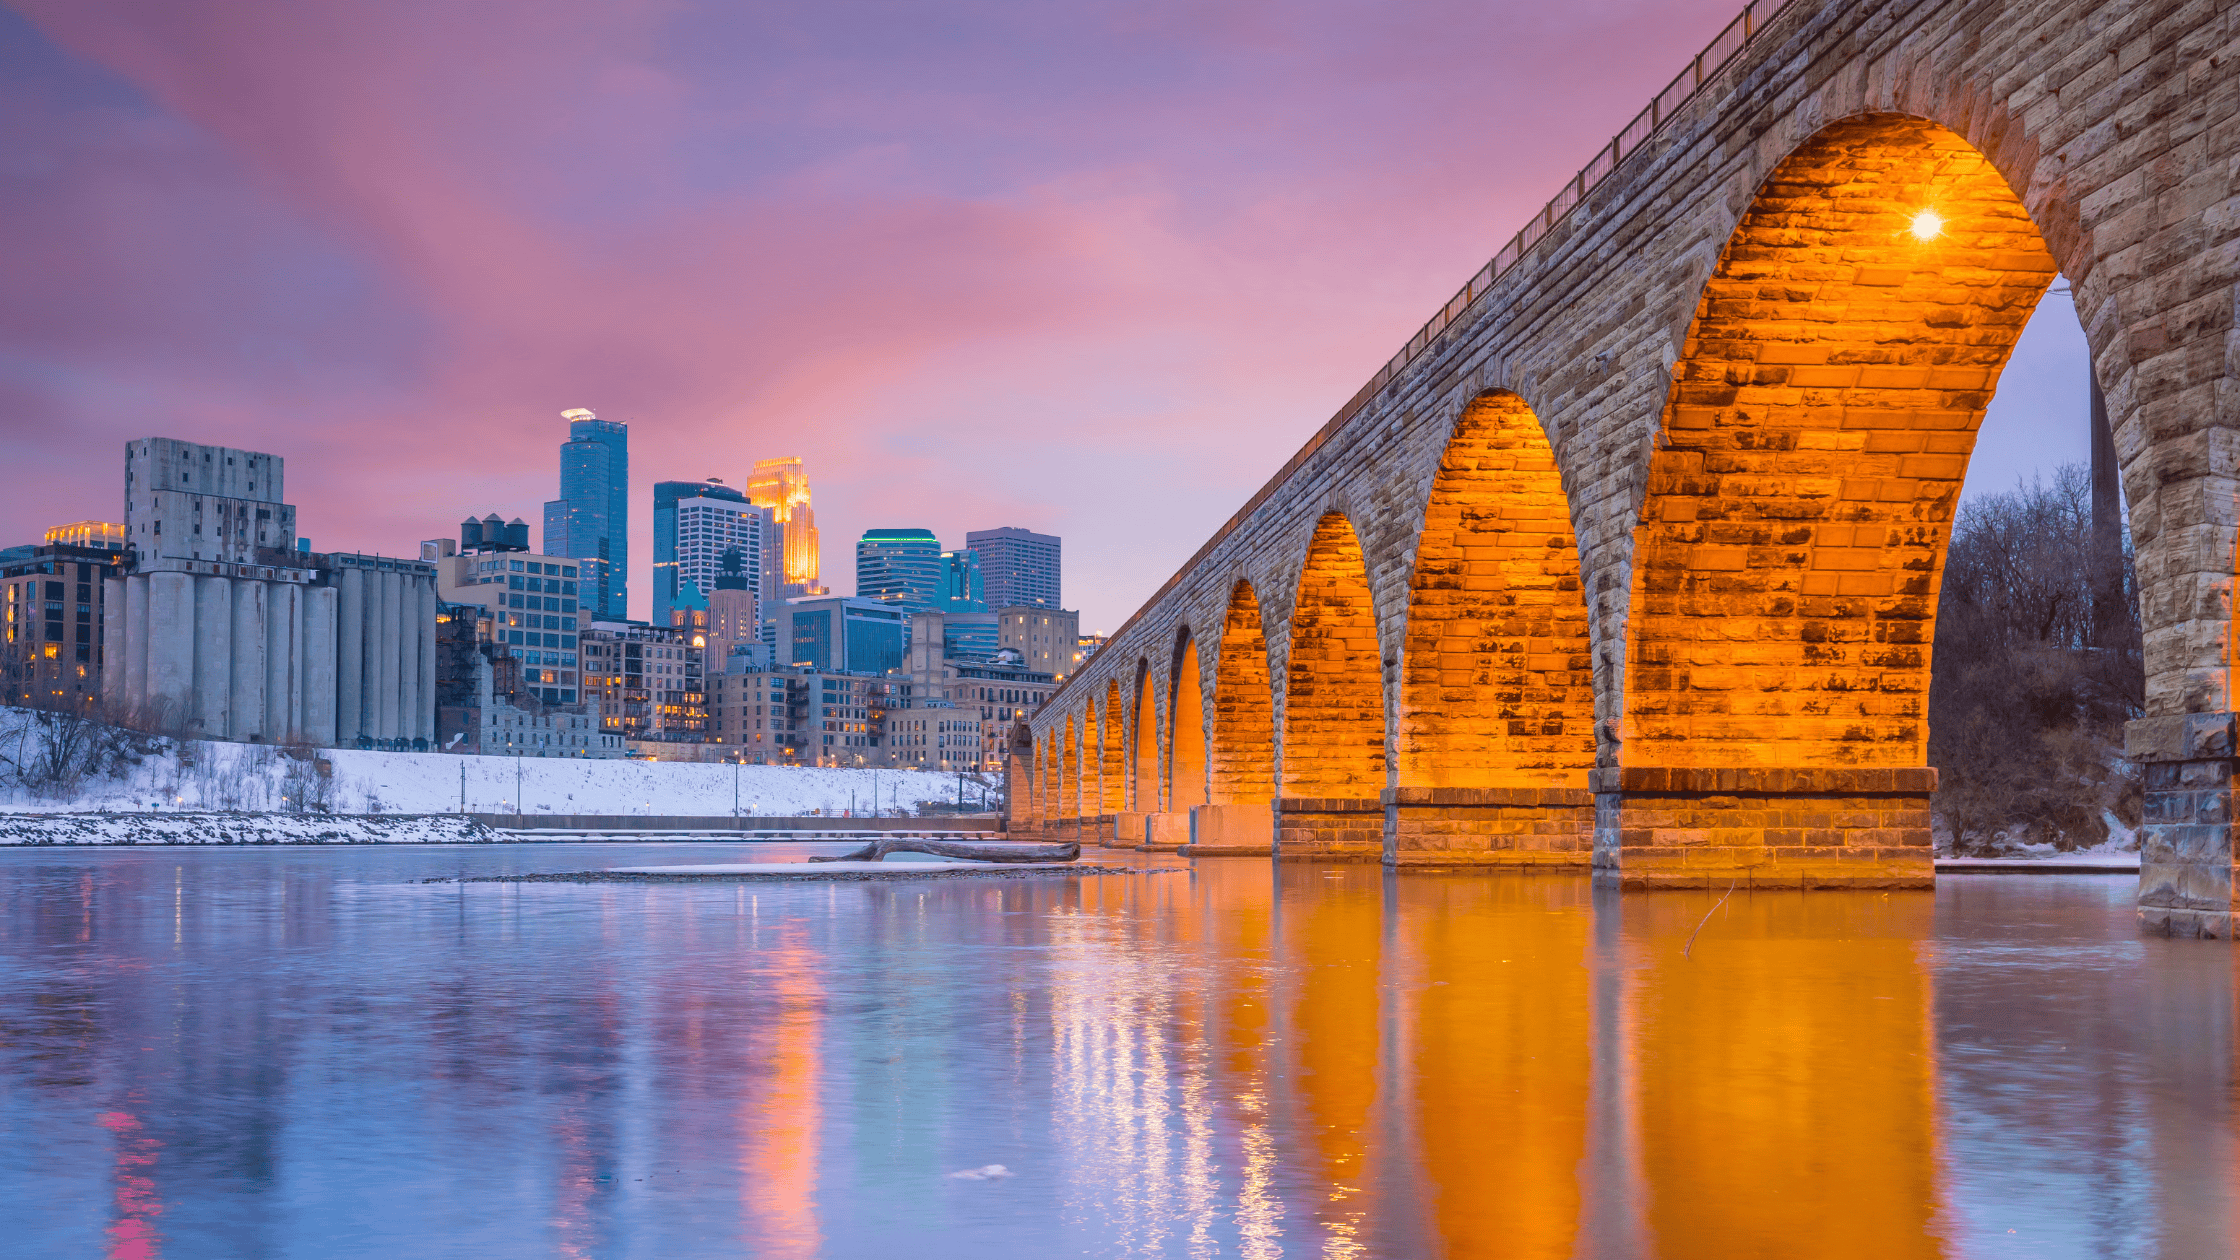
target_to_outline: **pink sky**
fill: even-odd
[[[446,2],[217,3],[213,0],[0,0],[0,432],[9,454],[0,546],[62,521],[120,514],[122,443],[156,434],[282,454],[304,533],[323,549],[400,552],[491,510],[540,524],[570,406],[632,425],[632,614],[646,611],[652,481],[713,476],[740,481],[759,457],[803,456],[815,487],[827,585],[853,591],[853,539],[867,527],[925,526],[956,546],[968,529],[1015,524],[1065,537],[1065,596],[1090,629],[1113,629],[1739,7],[1728,0],[1578,0],[1572,3],[912,3]]]

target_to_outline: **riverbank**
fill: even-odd
[[[475,843],[479,844],[632,843],[793,843],[807,841],[860,842],[867,838],[998,839],[995,819],[983,816],[913,819],[830,818],[814,816],[736,818],[606,818],[604,830],[515,826],[510,816],[443,814],[335,815],[232,811],[89,812],[0,813],[0,846],[289,845]]]
[[[0,813],[0,846],[27,847],[54,846],[167,846],[409,844],[503,843],[516,838],[473,818],[460,815],[339,815],[226,812],[171,812],[167,813]]]
[[[195,811],[232,814],[316,812],[336,815],[465,814],[532,816],[673,816],[915,814],[927,806],[954,806],[960,789],[959,776],[916,771],[304,749],[121,734],[110,752],[72,758],[83,772],[56,777],[43,764],[51,731],[31,711],[0,707],[0,814]],[[966,780],[962,786],[968,805],[995,792]]]

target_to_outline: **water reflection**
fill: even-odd
[[[1630,1050],[1646,1228],[1659,1255],[1786,1256],[1807,1239],[1816,1257],[1893,1257],[1941,1254],[1935,1223],[1934,1058],[1930,1024],[1932,992],[1921,949],[1933,926],[1934,901],[1926,896],[1782,894],[1728,901],[1684,954],[1709,899],[1653,896],[1624,900],[1625,994],[1618,1032]]]
[[[1621,897],[1572,878],[1413,874],[1229,860],[1127,878],[764,887],[417,883],[428,876],[724,857],[723,848],[541,846],[441,850],[0,853],[1,1235],[28,1254],[153,1257],[346,1255],[1171,1256],[2201,1256],[2232,1250],[2233,969],[2222,948],[2135,938],[2126,880],[1951,879],[1936,893]]]
[[[1405,964],[1392,979],[1403,994],[1400,1060],[1409,1066],[1406,1096],[1437,1235],[1456,1254],[1536,1258],[1574,1255],[1581,1211],[1580,1165],[1586,1154],[1591,1087],[1590,951],[1593,914],[1587,888],[1579,880],[1524,879],[1398,880],[1397,921]]]

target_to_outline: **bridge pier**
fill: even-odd
[[[1194,805],[1189,811],[1188,843],[1178,851],[1184,856],[1228,856],[1232,857],[1269,856],[1274,852],[1273,814],[1269,802]]]
[[[1169,811],[1146,815],[1146,837],[1142,849],[1149,852],[1166,853],[1177,853],[1190,842],[1188,812]]]
[[[2151,935],[2231,940],[2234,903],[2232,785],[2235,775],[2235,713],[2223,712],[2140,719],[2127,724],[2125,757],[2142,766],[2144,791],[2138,914],[2141,931]]]
[[[1597,874],[1630,889],[1724,887],[1732,883],[1754,888],[1928,888],[1933,886],[1929,801],[1937,780],[1933,768],[1708,768],[1627,766],[1599,768],[1590,774],[1595,800],[1594,866]]]
[[[1591,864],[1595,829],[1595,795],[1587,790],[1551,788],[1398,788],[1385,791],[1391,846],[1384,860],[1394,866],[1537,868],[1585,867]]]
[[[1286,797],[1276,801],[1275,857],[1283,861],[1349,862],[1383,862],[1386,807],[1381,799]]]
[[[1111,815],[1111,822],[1102,841],[1104,847],[1132,849],[1138,849],[1143,845],[1146,835],[1146,813],[1129,811]]]

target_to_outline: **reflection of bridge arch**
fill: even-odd
[[[2149,718],[2133,734],[2151,766],[2193,760],[2220,782],[2230,775],[2232,522],[2240,478],[2219,456],[2240,429],[2240,363],[2232,359],[2240,189],[2209,138],[2240,133],[2240,100],[2198,93],[2190,51],[2219,39],[2208,16],[2081,0],[2011,0],[1997,15],[2043,38],[1978,39],[1986,11],[1954,0],[1793,0],[1730,31],[1214,535],[1035,719],[1046,730],[1148,657],[1153,678],[1184,679],[1183,651],[1215,655],[1208,668],[1208,803],[1383,797],[1380,849],[1394,862],[1513,861],[1531,847],[1486,811],[1536,809],[1550,860],[1576,860],[1585,791],[1595,794],[1598,860],[1630,881],[1917,884],[1927,880],[1926,672],[1942,547],[1974,426],[2032,304],[2057,269],[2072,278],[2128,487],[2146,631]],[[1322,623],[1316,562],[1292,567],[1332,505],[1345,505],[1374,632],[1340,675],[1371,701],[1325,706],[1331,660],[1309,631]],[[1501,623],[1499,573],[1529,530],[1508,508],[1552,507],[1551,465],[1495,467],[1455,443],[1536,451],[1543,440],[1566,511],[1545,514],[1540,581],[1564,595],[1561,534],[1576,533],[1579,604],[1553,600],[1538,627]],[[1340,710],[1391,719],[1380,750],[1392,782],[1325,749],[1321,717]],[[2110,63],[2136,57],[2122,91],[2050,93],[2066,67]],[[2230,856],[2230,824],[2192,815],[2170,768],[2148,776],[2179,824],[2215,827],[2214,863]],[[2188,928],[2232,907],[2215,896],[2155,921]],[[1273,644],[1283,690],[1270,686],[1261,612],[1291,631]],[[2178,901],[2174,867],[2143,881],[2150,903]],[[1595,722],[1581,729],[1580,660],[1592,674]],[[1920,210],[1936,211],[1942,231],[1910,233]]]

